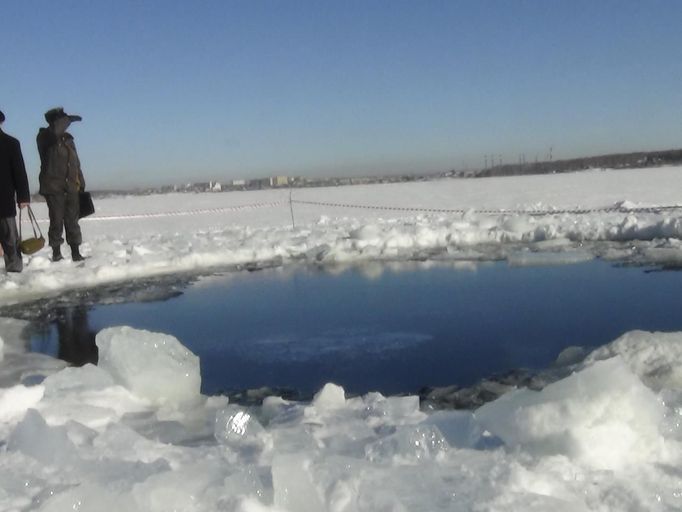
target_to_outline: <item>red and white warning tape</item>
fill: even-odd
[[[519,215],[542,216],[565,214],[573,214],[577,215],[584,214],[601,212],[622,213],[659,213],[663,211],[678,209],[682,209],[682,205],[626,208],[619,206],[590,208],[556,209],[539,210],[527,209],[495,209],[459,208],[455,209],[443,208],[409,207],[369,205],[312,201],[298,200],[293,199],[292,203],[320,206],[359,209],[398,211],[433,213],[444,213],[463,214],[468,212],[480,214],[499,215]]]
[[[672,210],[682,209],[682,205],[639,207],[630,208],[618,206],[587,208],[549,209],[542,210],[530,209],[504,209],[448,208],[407,207],[383,205],[373,205],[312,201],[293,199],[289,201],[278,201],[212,208],[146,213],[139,213],[108,215],[95,215],[82,219],[87,222],[171,217],[223,213],[265,208],[294,204],[341,208],[394,211],[421,213],[439,213],[462,214],[469,212],[477,214],[496,215],[516,215],[545,216],[566,214],[571,215],[579,215],[593,213],[649,213],[656,214]],[[48,222],[48,219],[39,219],[40,222]]]
[[[288,202],[280,201],[274,202],[256,203],[223,207],[200,209],[146,213],[128,214],[106,215],[95,215],[81,219],[81,222],[99,221],[122,220],[184,216],[221,213],[273,207],[288,204]],[[49,219],[39,219],[39,222],[49,222]]]

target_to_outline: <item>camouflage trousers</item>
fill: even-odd
[[[53,194],[44,195],[46,200],[49,212],[49,217],[50,223],[48,233],[48,242],[51,247],[59,247],[64,241],[62,234],[66,230],[66,240],[69,245],[80,245],[82,242],[82,236],[79,224],[79,215],[80,211],[79,198],[79,194],[76,192],[73,193]]]

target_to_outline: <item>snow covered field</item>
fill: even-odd
[[[293,200],[385,207],[459,209],[470,210],[463,214],[353,208],[293,203],[295,226],[292,230],[288,190],[119,197],[97,201],[95,217],[83,220],[85,266],[77,267],[67,260],[53,265],[48,248],[26,259],[26,270],[20,275],[0,275],[0,306],[63,290],[157,275],[276,260],[342,264],[360,261],[416,258],[463,259],[506,259],[512,254],[520,263],[518,247],[564,252],[569,259],[576,249],[605,257],[681,263],[682,208],[656,213],[601,212],[536,216],[520,214],[494,215],[476,213],[476,209],[519,209],[528,211],[582,208],[657,206],[682,205],[682,168],[661,168],[640,170],[594,171],[555,175],[437,181],[416,183],[293,190]],[[35,204],[37,218],[47,219],[45,203]]]
[[[682,509],[682,333],[631,332],[588,355],[583,361],[572,361],[574,373],[539,392],[519,389],[474,411],[420,411],[417,397],[384,397],[375,393],[347,399],[342,389],[329,383],[310,403],[295,403],[272,397],[252,410],[232,404],[225,398],[200,396],[199,360],[172,337],[120,327],[99,332],[100,365],[73,369],[44,355],[27,353],[20,320],[2,319],[0,331],[0,511],[84,511],[334,511],[669,511]],[[85,264],[51,263],[47,249],[30,258],[22,275],[0,275],[0,305],[13,304],[73,288],[221,266],[302,262],[345,264],[363,260],[438,259],[506,259],[519,265],[543,262],[547,252],[564,261],[595,257],[678,264],[682,261],[682,209],[641,212],[620,210],[548,215],[477,213],[485,209],[539,210],[612,207],[667,206],[682,204],[682,167],[643,170],[595,171],[558,175],[294,190],[294,200],[390,207],[469,209],[465,214],[363,209],[293,203],[296,228],[292,228],[288,191],[113,198],[97,202],[98,217],[83,221]],[[47,218],[43,204],[35,207],[38,218]],[[190,215],[153,215],[200,210]]]

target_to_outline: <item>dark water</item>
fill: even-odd
[[[599,260],[585,263],[542,267],[510,267],[504,263],[492,263],[466,269],[405,263],[399,267],[357,267],[336,273],[312,268],[273,269],[250,273],[227,273],[200,279],[170,299],[91,306],[61,305],[51,316],[58,318],[32,338],[33,350],[55,354],[78,363],[96,359],[94,333],[107,326],[125,325],[173,334],[201,358],[203,392],[208,393],[265,386],[290,388],[309,394],[332,380],[353,394],[374,390],[386,393],[414,392],[423,386],[470,385],[484,377],[518,368],[546,369],[566,346],[594,347],[607,343],[630,329],[682,330],[679,306],[682,295],[682,272],[651,272],[639,267],[617,267]]]

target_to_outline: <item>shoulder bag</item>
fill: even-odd
[[[79,218],[83,218],[88,216],[94,214],[95,210],[91,194],[89,192],[81,191],[79,194]]]
[[[19,246],[20,250],[23,254],[30,255],[35,253],[42,249],[45,245],[45,240],[30,205],[25,208],[27,208],[29,217],[33,231],[34,237],[22,240],[22,220],[21,222],[22,209],[19,210],[19,240],[20,238]]]

